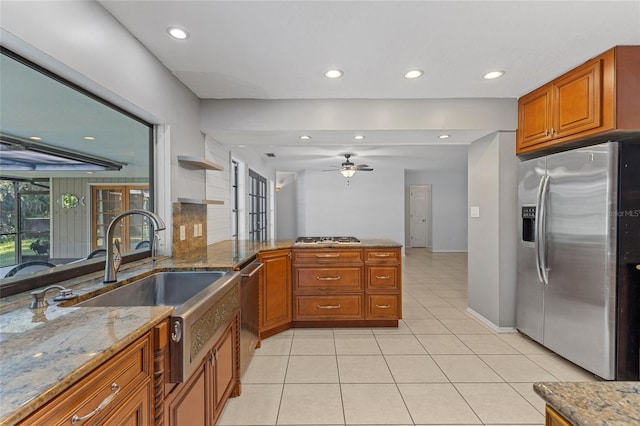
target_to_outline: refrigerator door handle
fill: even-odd
[[[546,175],[540,179],[536,199],[535,225],[534,230],[534,248],[536,260],[536,270],[539,282],[544,284],[544,280],[542,274],[541,266],[540,249],[540,242],[541,207],[541,199],[542,191]]]
[[[540,198],[540,224],[539,228],[540,246],[540,269],[544,284],[549,285],[549,269],[546,262],[547,256],[546,228],[547,204],[547,198],[548,196],[550,177],[546,175],[543,179],[544,181]]]

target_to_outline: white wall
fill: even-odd
[[[296,195],[297,180],[293,180],[282,187],[275,195],[276,211],[276,239],[281,240],[294,240],[298,237],[296,227],[297,204]]]
[[[432,211],[431,230],[432,252],[467,252],[467,170],[452,170],[450,171],[406,171],[405,176],[405,191],[408,195],[408,186],[432,184]],[[409,219],[402,218],[407,221],[404,237],[407,243],[409,240]],[[405,208],[409,211],[409,198],[407,194]]]
[[[331,173],[305,171],[298,177],[297,184],[298,217],[303,217],[305,221],[298,221],[297,234],[301,236],[355,236],[359,238],[388,238],[402,244],[404,239],[404,171],[399,169],[395,170],[376,170],[369,172],[357,172],[355,176],[348,180],[336,171]]]
[[[218,204],[208,205],[207,210],[207,244],[219,241],[230,239],[231,235],[231,201],[231,163],[229,150],[218,142],[209,137],[205,137],[206,153],[205,158],[219,165],[225,167],[223,171],[210,170],[204,171],[206,184],[206,196],[207,200],[214,200],[221,201],[225,204]]]
[[[514,152],[515,132],[500,132],[486,138],[473,142],[469,149],[469,194],[468,201],[470,206],[478,206],[481,215],[477,218],[469,218],[468,291],[468,304],[471,311],[498,329],[511,329],[515,326],[516,257],[517,231],[517,159]]]
[[[178,80],[142,45],[96,2],[72,1],[26,1],[1,1],[0,5],[2,45],[153,124],[162,125],[160,143],[156,148],[157,211],[167,222],[167,229],[171,229],[171,201],[180,197],[205,198],[205,186],[200,171],[179,167],[176,158],[178,154],[204,156],[204,145],[199,126],[199,99]],[[160,235],[160,253],[171,253],[171,236]]]

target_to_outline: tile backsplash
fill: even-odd
[[[203,204],[196,204],[173,202],[173,233],[173,257],[180,257],[191,253],[195,250],[205,249],[207,244],[207,206]]]

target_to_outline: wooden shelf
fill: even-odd
[[[224,167],[210,161],[204,158],[191,156],[181,155],[177,156],[179,162],[183,165],[187,166],[190,168],[195,169],[210,170],[223,171]]]
[[[224,201],[221,200],[205,199],[183,198],[178,198],[177,201],[181,203],[192,204],[198,204],[217,205],[223,205]]]

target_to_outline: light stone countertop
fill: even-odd
[[[553,408],[575,426],[627,426],[640,424],[640,382],[542,382],[534,384],[534,391],[544,399],[548,405]]]
[[[103,271],[57,283],[73,290],[79,297],[76,302],[51,303],[46,309],[32,310],[28,308],[31,298],[29,291],[0,299],[0,426],[12,425],[24,418],[52,399],[173,313],[173,307],[76,308],[71,305],[159,271],[184,270],[231,270],[241,267],[261,251],[306,247],[325,248],[331,245],[297,245],[292,240],[254,243],[247,241],[224,241],[209,245],[204,249],[179,258],[162,258],[157,261],[155,268],[151,268],[149,260],[136,261],[122,266],[116,284],[102,284]],[[375,239],[353,245],[354,248],[383,247],[402,247],[391,240]],[[51,300],[55,292],[47,295],[47,300]]]

